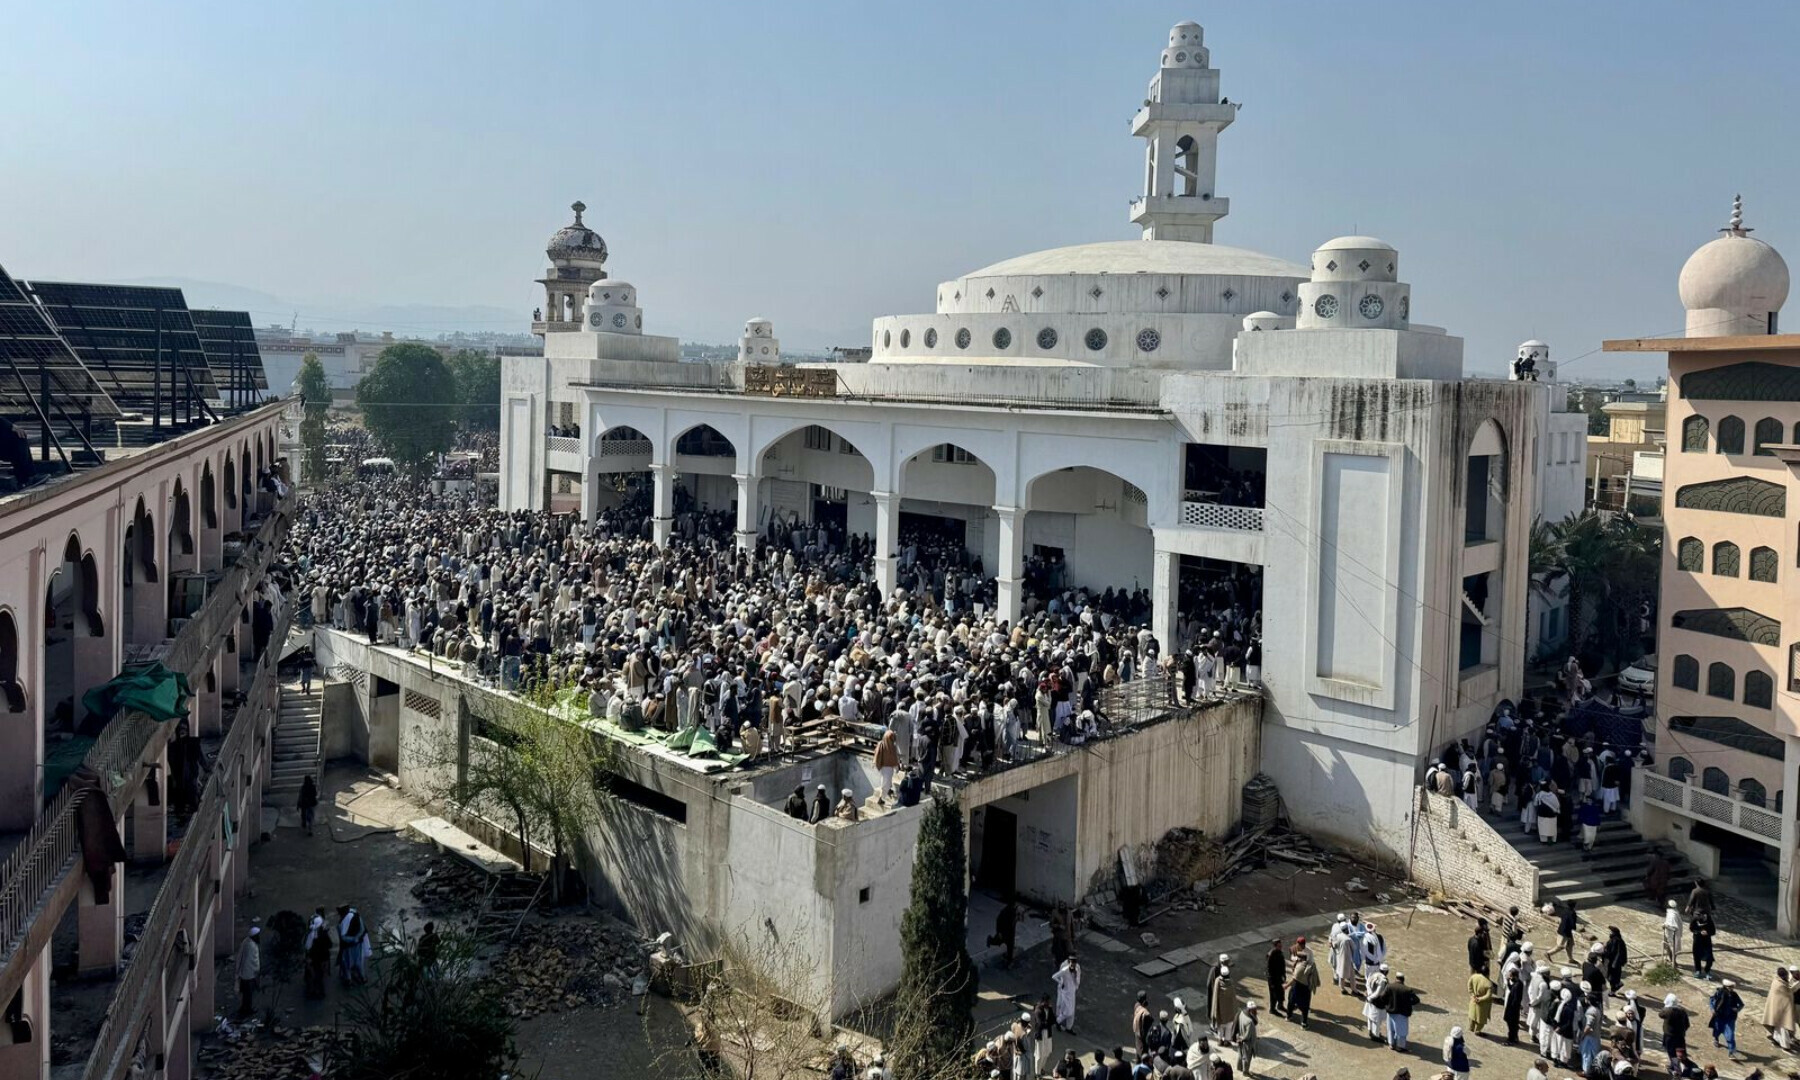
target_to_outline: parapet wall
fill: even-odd
[[[1410,864],[1410,879],[1423,887],[1451,896],[1475,897],[1503,909],[1515,905],[1526,911],[1535,904],[1538,891],[1538,870],[1486,821],[1460,800],[1416,788],[1417,812]]]

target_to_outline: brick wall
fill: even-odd
[[[1414,789],[1417,808],[1411,858],[1411,879],[1422,887],[1449,895],[1477,898],[1504,909],[1514,904],[1528,912],[1537,901],[1538,869],[1478,815],[1459,800],[1418,789]]]

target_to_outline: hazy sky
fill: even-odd
[[[1610,338],[1672,331],[1683,324],[1674,282],[1683,258],[1725,223],[1732,194],[1744,193],[1748,222],[1800,266],[1800,66],[1792,63],[1800,3],[1769,2],[1341,3],[1001,2],[529,3],[101,3],[11,5],[5,50],[12,110],[0,148],[0,263],[17,276],[98,280],[176,277],[231,283],[300,303],[492,305],[530,316],[546,240],[579,197],[613,252],[608,269],[641,287],[649,330],[714,341],[734,338],[746,316],[765,314],[794,345],[866,344],[871,316],[931,310],[936,282],[1007,256],[1062,244],[1135,237],[1125,206],[1141,185],[1142,149],[1127,128],[1174,21],[1200,19],[1226,94],[1245,107],[1221,140],[1217,190],[1233,202],[1217,240],[1302,261],[1324,239],[1358,230],[1397,245],[1418,318],[1467,337],[1470,367],[1497,370],[1522,338],[1543,337],[1564,362]],[[1589,356],[1568,374],[1653,373],[1656,360]]]

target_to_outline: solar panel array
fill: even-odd
[[[71,283],[31,282],[29,287],[54,325],[122,410],[170,419],[200,416],[206,401],[219,399],[219,389],[182,293],[178,288]]]
[[[15,419],[35,418],[38,407],[44,407],[54,425],[86,419],[114,419],[122,410],[23,288],[0,267],[0,414]],[[42,391],[48,386],[49,401]],[[65,422],[58,411],[70,418]]]
[[[210,309],[193,309],[191,315],[195,329],[207,356],[208,364],[223,401],[231,405],[252,403],[268,391],[267,379],[250,316],[247,312]]]

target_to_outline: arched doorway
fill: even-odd
[[[728,538],[735,530],[737,450],[732,440],[710,424],[700,423],[680,432],[672,441],[671,470],[672,503],[669,508],[656,507],[659,516],[672,512],[674,520],[673,535],[692,541],[704,535],[720,539]]]
[[[1093,466],[1070,466],[1038,475],[1027,483],[1017,539],[1026,610],[1035,610],[1065,593],[1082,593],[1116,617],[1138,624],[1149,624],[1154,542],[1150,529],[1148,497],[1144,490],[1118,474]]]
[[[872,553],[876,527],[875,476],[871,462],[848,437],[825,425],[805,425],[794,429],[765,448],[753,469],[758,479],[754,500],[754,513],[747,522],[740,513],[739,530],[751,530],[776,544],[824,543],[835,551],[848,545]]]
[[[998,564],[999,529],[990,527],[997,483],[995,471],[970,450],[953,443],[939,443],[918,452],[901,464],[899,500],[896,510],[896,583],[899,590],[932,595],[952,610],[964,610],[974,603],[992,607],[998,597],[992,571]]]
[[[128,644],[139,645],[164,640],[167,635],[166,618],[166,602],[157,555],[157,533],[154,520],[141,497],[137,502],[131,523],[126,530],[120,564],[123,587],[123,609],[126,618],[125,639]]]
[[[240,532],[242,519],[239,507],[236,464],[232,454],[227,453],[224,459],[222,471],[222,491],[225,513],[222,528],[225,533]]]
[[[592,486],[592,491],[583,490],[582,497],[592,518],[605,520],[617,528],[623,528],[644,536],[652,509],[653,493],[650,467],[653,453],[653,442],[639,430],[628,425],[618,425],[601,432],[590,460],[591,474],[583,483]]]
[[[222,551],[222,533],[217,481],[210,461],[203,464],[199,495],[200,541],[199,548],[199,567],[204,572],[212,572],[222,569],[223,562]]]
[[[106,628],[99,604],[100,591],[97,564],[92,553],[84,550],[79,534],[71,534],[47,583],[44,598],[44,676],[42,692],[47,730],[72,732],[79,720],[80,696],[89,685],[106,679]]]

